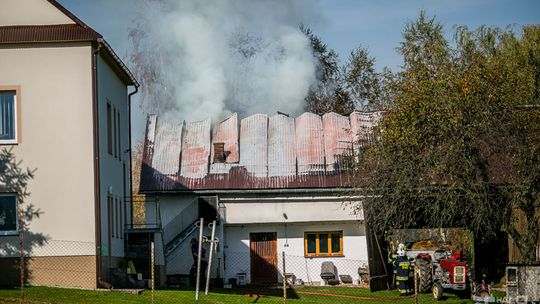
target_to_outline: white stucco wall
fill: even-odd
[[[75,22],[72,20],[56,8],[46,0],[2,0],[0,3],[0,26],[19,25],[42,25],[65,24],[71,24]]]
[[[356,202],[352,205],[349,200],[345,198],[341,199],[333,197],[264,197],[252,199],[253,198],[246,199],[220,198],[220,202],[226,209],[224,216],[226,224],[268,223],[277,222],[282,222],[286,216],[288,221],[293,222],[332,221],[359,220],[363,220],[363,212],[355,213],[355,207],[362,203]]]
[[[22,161],[21,167],[35,169],[35,178],[31,180],[28,189],[31,194],[27,201],[42,213],[29,223],[30,234],[26,239],[32,243],[32,254],[41,255],[52,255],[95,254],[94,187],[92,130],[92,114],[91,48],[89,44],[72,44],[1,46],[0,51],[0,86],[20,86],[20,116],[21,120],[20,143],[15,145],[0,145],[0,148],[12,148],[18,161]],[[0,242],[8,242],[16,237],[0,237]],[[43,239],[43,244],[36,242]]]
[[[129,156],[128,92],[126,86],[102,55],[103,49],[97,57],[97,74],[99,118],[99,139],[100,161],[101,220],[102,226],[101,234],[102,240],[102,254],[107,256],[110,247],[111,256],[124,257],[124,244],[123,233],[125,225],[130,219],[129,205],[125,204],[124,197],[130,195]],[[107,102],[120,114],[120,146],[116,155],[108,153],[107,120]],[[108,218],[107,197],[109,193],[116,199],[120,201],[120,206],[116,206],[115,212],[111,212],[112,218],[111,224],[120,230],[111,240],[110,244],[108,244],[109,227]],[[117,134],[113,134],[113,150]],[[114,124],[114,119],[112,119],[112,133],[115,129]],[[121,213],[117,221],[116,212]]]
[[[280,277],[282,266],[282,251],[286,256],[286,273],[292,273],[298,278],[307,283],[316,283],[320,281],[321,262],[332,261],[337,268],[339,274],[350,274],[354,279],[358,279],[358,267],[366,265],[368,260],[365,230],[362,222],[343,221],[338,223],[289,223],[285,230],[285,224],[253,224],[225,226],[224,252],[225,256],[225,279],[234,278],[239,271],[247,274],[247,281],[250,282],[250,254],[249,243],[250,233],[261,232],[277,232],[277,248],[279,271],[278,271]],[[304,232],[311,231],[343,231],[343,257],[326,257],[308,258],[304,257]]]

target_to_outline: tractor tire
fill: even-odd
[[[433,283],[432,292],[434,299],[438,301],[442,299],[443,295],[443,289],[442,285],[438,282]]]
[[[414,274],[415,280],[417,287],[419,293],[428,293],[431,291],[432,283],[432,270],[431,263],[425,260],[421,259],[417,259],[414,268]]]

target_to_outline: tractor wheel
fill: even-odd
[[[438,301],[442,299],[443,293],[443,289],[442,285],[438,282],[433,283],[432,292],[434,299]]]
[[[431,263],[423,259],[417,259],[415,264],[414,271],[414,275],[418,290],[419,293],[428,293],[431,291],[432,283],[432,276]]]

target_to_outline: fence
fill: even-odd
[[[251,303],[257,302],[264,303],[361,303],[373,300],[400,300],[404,303],[415,303],[414,297],[397,297],[397,293],[393,291],[370,293],[368,287],[367,261],[348,259],[344,257],[311,258],[280,253],[270,256],[256,256],[249,252],[226,252],[214,255],[210,265],[209,293],[205,294],[206,280],[206,262],[201,263],[199,301],[195,300],[196,272],[194,268],[184,269],[182,274],[169,274],[166,280],[159,280],[160,266],[156,265],[154,243],[148,249],[149,270],[143,276],[120,251],[111,250],[115,256],[102,256],[101,267],[103,271],[101,289],[96,289],[96,265],[95,244],[91,242],[80,242],[56,240],[49,240],[25,251],[23,262],[18,251],[13,249],[8,257],[6,251],[2,252],[2,271],[14,275],[12,286],[18,286],[17,278],[24,281],[24,288],[16,295],[6,289],[0,289],[0,302],[20,299],[20,303],[99,303],[99,298],[103,297],[102,302],[113,303]],[[193,264],[192,252],[182,252],[187,264]],[[22,266],[25,270],[23,277],[16,275]],[[7,259],[11,259],[11,268],[5,268]],[[9,276],[1,276],[5,286]],[[332,273],[332,277],[322,274],[326,271]],[[102,248],[103,252],[108,252],[110,248]]]

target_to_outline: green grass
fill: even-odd
[[[115,291],[98,291],[44,287],[27,287],[25,291],[25,303],[32,304],[65,304],[70,303],[92,304],[119,303],[123,304],[140,303],[151,303],[151,291],[144,291],[141,295],[128,294]],[[257,290],[241,288],[227,289],[213,290],[207,297],[201,293],[199,302],[194,301],[194,290],[156,290],[155,295],[156,303],[263,303],[283,303],[282,297],[282,290],[272,289]],[[303,287],[288,291],[288,303],[316,304],[331,303],[342,304],[355,303],[371,303],[372,301],[365,300],[300,294],[302,292],[314,292],[339,295],[375,298],[380,298],[375,303],[386,304],[410,304],[415,303],[415,299],[407,299],[380,301],[381,298],[399,298],[396,291],[383,291],[372,293],[367,289],[363,288],[339,287]],[[0,289],[0,303],[18,303],[20,295],[19,289]],[[445,298],[440,303],[458,304],[456,303],[474,303],[469,300],[460,298],[453,294],[445,293]],[[424,294],[419,296],[419,303],[435,303],[429,294]],[[251,293],[265,296],[258,299],[244,295]],[[499,293],[494,296],[500,297],[504,295]]]

